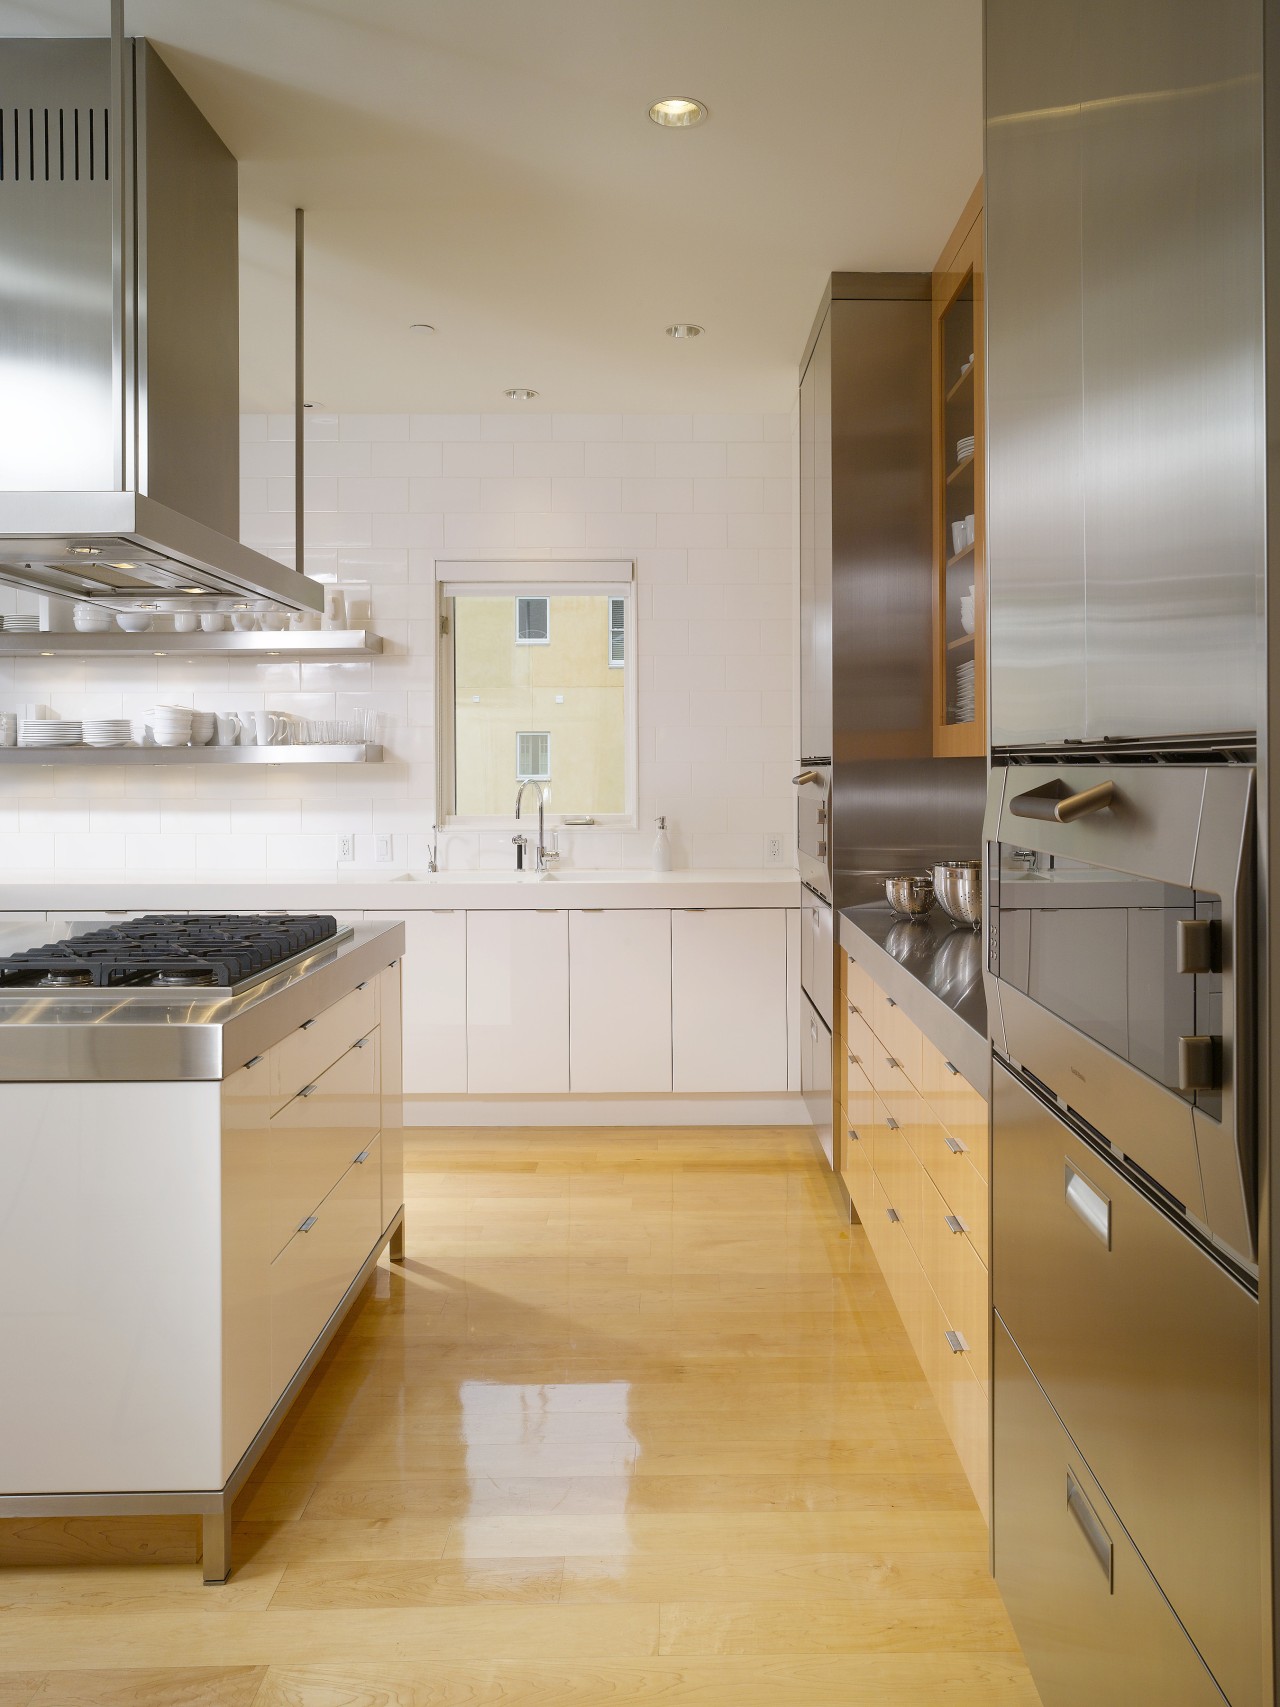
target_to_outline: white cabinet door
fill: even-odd
[[[671,914],[665,909],[643,910],[589,910],[569,914],[570,1018],[570,1085],[573,1093],[670,1093],[672,1086]]]
[[[403,1061],[403,1090],[406,1095],[465,1094],[467,1087],[467,914],[463,911],[421,911],[402,914],[369,912],[365,916],[370,923],[404,919],[406,947],[401,966]]]
[[[779,909],[719,909],[706,911],[677,910],[672,913],[673,1084],[676,1093],[707,1092],[732,1093],[787,1091],[788,1075],[786,911]]]
[[[563,1094],[569,1091],[569,993],[568,914],[563,911],[470,912],[467,917],[466,986],[468,1089],[473,1094]]]

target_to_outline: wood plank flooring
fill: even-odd
[[[238,1507],[233,1581],[219,1590],[201,1586],[192,1520],[90,1519],[0,1523],[0,1707],[599,1707],[628,1702],[701,1707],[1039,1707],[987,1565],[987,1533],[860,1229],[842,1226],[802,1130],[411,1133],[407,1148],[408,1262],[379,1270]]]

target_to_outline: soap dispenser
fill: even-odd
[[[652,852],[652,867],[655,872],[669,872],[671,868],[671,848],[666,829],[666,816],[658,816],[656,820],[657,829]]]

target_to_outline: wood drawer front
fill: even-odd
[[[296,1096],[271,1118],[268,1137],[273,1251],[279,1251],[345,1173],[357,1154],[369,1147],[377,1136],[380,1105],[379,1068],[379,1031],[374,1031],[351,1048],[307,1089],[308,1093]]]
[[[313,1213],[312,1225],[305,1231],[298,1231],[272,1263],[270,1281],[271,1375],[273,1394],[278,1398],[324,1327],[380,1235],[380,1160],[376,1138],[363,1162],[353,1163]]]
[[[378,1025],[377,979],[371,979],[283,1040],[271,1051],[273,1107],[278,1108],[295,1096],[305,1086],[315,1081],[359,1040]]]
[[[854,1123],[846,1121],[840,1148],[842,1176],[859,1219],[865,1225],[869,1223],[874,1207],[874,1174],[869,1147],[861,1129]]]
[[[873,1086],[891,1115],[904,1127],[916,1125],[924,1116],[924,1102],[908,1077],[898,1058],[888,1052],[885,1046],[877,1039],[872,1059],[870,1076]]]
[[[972,1088],[928,1038],[922,1040],[922,1079],[919,1087],[944,1127],[966,1146],[973,1164],[984,1179],[990,1179],[988,1101]]]
[[[988,1270],[964,1232],[947,1221],[951,1212],[926,1174],[921,1191],[923,1230],[921,1256],[928,1279],[950,1326],[961,1334],[968,1350],[961,1352],[977,1380],[985,1387],[989,1377],[990,1294]]]
[[[974,1166],[970,1155],[960,1142],[937,1121],[926,1103],[922,1124],[913,1135],[919,1138],[919,1153],[929,1175],[949,1210],[964,1222],[971,1242],[984,1262],[989,1262],[990,1240],[989,1195],[988,1183]]]
[[[870,1026],[873,1022],[876,987],[868,972],[852,957],[847,957],[846,980],[846,1007]]]
[[[914,1087],[918,1088],[922,1077],[922,1034],[894,1000],[877,987],[871,1023],[876,1036],[890,1055],[897,1059]]]
[[[875,1054],[880,1049],[869,1024],[850,1009],[845,1009],[845,1044],[848,1053],[869,1079]]]
[[[923,1170],[902,1129],[894,1124],[892,1117],[887,1116],[875,1128],[873,1159],[875,1171],[887,1198],[913,1245],[922,1235],[921,1185]]]
[[[930,1288],[925,1303],[925,1350],[921,1361],[948,1432],[985,1519],[990,1522],[991,1493],[990,1470],[990,1409],[988,1392],[974,1375],[967,1356],[954,1352],[945,1335],[953,1326]]]

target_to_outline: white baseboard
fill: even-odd
[[[470,1096],[460,1098],[404,1097],[405,1127],[546,1127],[559,1126],[614,1127],[808,1125],[809,1115],[801,1095],[766,1095],[738,1096],[614,1096],[610,1097]]]

